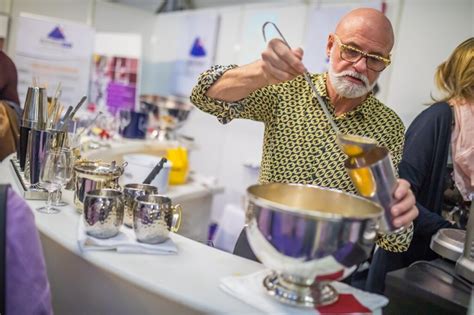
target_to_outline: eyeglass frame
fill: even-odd
[[[335,41],[336,41],[340,48],[340,56],[343,60],[348,62],[355,63],[359,61],[360,59],[365,58],[366,60],[366,64],[367,68],[373,70],[371,71],[381,72],[387,68],[391,63],[390,59],[391,55],[389,54],[388,58],[383,57],[379,55],[367,53],[357,48],[350,45],[344,44],[340,39],[337,34],[333,34]],[[385,65],[384,69],[379,70],[375,70],[369,67],[367,62],[368,58],[373,58],[382,61]],[[357,60],[353,61],[347,60],[341,56],[344,49],[351,50],[356,52],[360,54],[360,56]]]

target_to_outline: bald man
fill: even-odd
[[[336,136],[303,75],[306,70],[302,62],[303,50],[299,48],[291,50],[279,39],[272,39],[258,61],[242,66],[215,66],[201,75],[191,95],[191,100],[198,108],[217,117],[220,122],[225,124],[236,118],[250,119],[263,122],[265,127],[263,154],[259,179],[260,183],[275,182],[310,184],[338,189],[352,193],[357,193],[344,168],[345,155],[336,145]],[[390,21],[378,10],[362,8],[352,11],[343,17],[337,26],[335,32],[329,35],[326,50],[330,63],[328,73],[309,75],[319,93],[326,102],[333,118],[341,132],[373,138],[381,145],[390,150],[395,166],[400,162],[404,138],[404,127],[397,114],[375,98],[372,91],[380,74],[390,63],[390,52],[394,43],[394,35]],[[393,222],[396,227],[407,226],[401,234],[383,235],[376,241],[378,245],[391,252],[406,252],[412,237],[412,223],[418,214],[414,197],[407,181],[400,179],[395,193],[396,203],[392,208]],[[248,251],[245,235],[241,234],[236,249],[239,253]],[[250,258],[256,257],[243,253]]]

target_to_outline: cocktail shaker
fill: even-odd
[[[29,179],[31,185],[39,184],[41,169],[43,166],[44,159],[47,148],[46,144],[48,137],[48,132],[44,130],[31,129],[29,132],[28,143],[27,159],[28,167],[26,168],[28,172],[27,178]]]
[[[27,91],[21,123],[20,130],[20,137],[17,152],[17,157],[22,171],[25,171],[25,166],[27,153],[29,133],[31,129],[42,130],[46,130],[47,116],[47,93],[46,88],[40,87],[29,87]]]

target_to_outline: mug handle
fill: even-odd
[[[178,204],[173,206],[172,205],[173,212],[171,228],[171,232],[177,232],[179,229],[181,224],[182,214],[182,208],[180,204]]]

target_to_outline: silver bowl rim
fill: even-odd
[[[148,94],[142,94],[139,98],[141,102],[153,105],[154,106],[160,108],[179,110],[184,112],[188,112],[194,109],[194,107],[187,97],[182,96],[170,95],[164,96],[160,95]],[[163,103],[157,103],[154,101],[150,101],[154,98],[161,98]],[[169,105],[170,102],[175,102],[174,105]]]
[[[123,190],[138,191],[146,191],[146,189],[155,190],[156,192],[153,194],[157,194],[158,190],[158,186],[157,188],[156,186],[151,184],[135,183],[129,183],[124,185]],[[144,187],[145,189],[143,189]]]
[[[284,183],[264,183],[262,184],[257,184],[249,186],[246,191],[247,193],[247,198],[257,205],[273,209],[271,210],[283,211],[288,213],[306,216],[328,220],[338,221],[344,219],[364,220],[369,219],[379,219],[383,214],[383,208],[378,204],[368,199],[341,190],[308,184]],[[307,187],[317,188],[319,190],[328,191],[338,193],[355,198],[372,205],[379,209],[379,213],[369,214],[357,216],[336,214],[314,210],[308,210],[289,206],[256,196],[249,191],[253,187],[269,185],[285,185]]]
[[[120,190],[111,188],[103,188],[101,189],[95,189],[90,191],[85,194],[85,197],[94,198],[107,198],[112,197],[110,198],[122,197],[124,193]]]
[[[147,205],[156,205],[157,203],[158,202],[148,201],[148,200],[152,198],[158,198],[163,199],[172,203],[172,199],[168,196],[157,193],[155,194],[148,194],[141,196],[135,197],[135,201],[139,202],[140,204]]]

